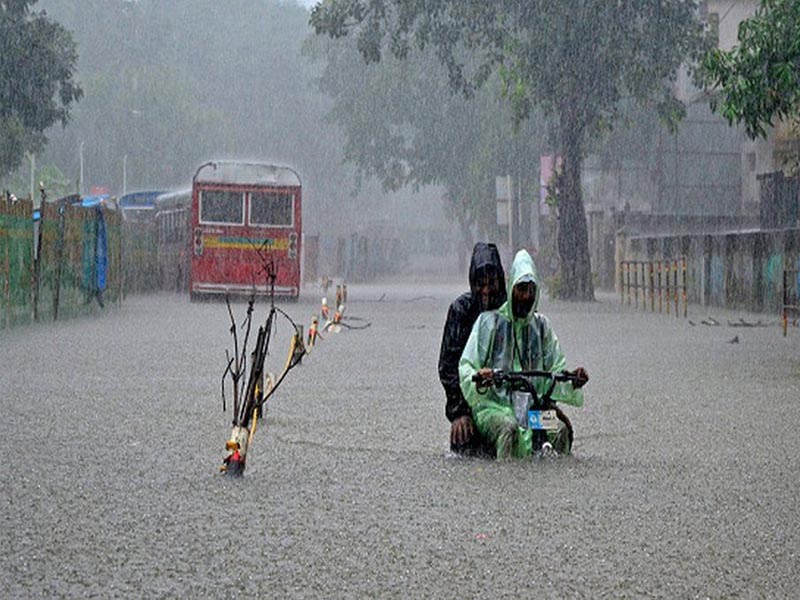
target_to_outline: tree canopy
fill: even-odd
[[[311,55],[325,63],[317,85],[334,99],[330,117],[345,133],[344,157],[354,164],[362,175],[378,177],[386,190],[397,190],[404,186],[436,185],[444,187],[449,210],[459,224],[467,247],[471,248],[473,234],[496,236],[495,207],[485,199],[493,196],[495,175],[519,172],[523,160],[536,161],[544,144],[542,131],[534,131],[537,123],[530,119],[516,135],[512,130],[509,108],[500,101],[498,78],[477,92],[472,102],[453,92],[447,82],[447,72],[430,49],[410,51],[403,61],[389,54],[381,63],[364,64],[360,59],[354,38],[332,41],[320,39],[310,40]],[[533,165],[528,163],[526,171],[532,173]]]
[[[731,123],[743,124],[750,138],[765,137],[776,119],[796,119],[800,114],[800,3],[795,0],[762,0],[755,16],[740,23],[738,33],[738,45],[729,51],[717,49],[710,51],[703,62],[703,73],[707,84],[718,89],[718,95],[712,101],[712,107]]]
[[[365,60],[376,61],[387,51],[403,59],[412,47],[433,47],[440,61],[446,66],[451,84],[469,96],[495,73],[500,76],[516,122],[526,119],[537,106],[550,120],[556,142],[553,150],[561,156],[563,168],[558,187],[558,242],[561,276],[560,295],[565,298],[590,299],[594,296],[588,249],[588,238],[580,182],[581,165],[592,141],[612,126],[622,99],[629,98],[658,107],[663,117],[674,122],[683,115],[683,107],[673,98],[672,83],[681,64],[698,59],[705,47],[704,29],[698,18],[695,3],[682,0],[654,0],[642,1],[574,0],[554,2],[550,0],[441,0],[436,2],[393,0],[330,0],[314,7],[311,22],[317,32],[335,37],[353,35]]]
[[[83,91],[73,79],[78,57],[76,45],[70,33],[62,26],[48,19],[45,13],[31,10],[37,0],[5,0],[0,3],[0,149],[0,177],[8,174],[19,166],[26,152],[38,153],[48,141],[44,131],[57,122],[66,123],[69,117],[71,105],[81,97]]]

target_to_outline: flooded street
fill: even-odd
[[[372,327],[326,335],[271,399],[267,416],[256,433],[244,479],[229,479],[218,474],[232,415],[221,412],[220,383],[227,349],[233,350],[224,303],[191,304],[185,296],[132,297],[105,317],[0,332],[0,374],[3,542],[0,552],[0,588],[3,597],[300,597],[459,597],[519,595],[553,597],[790,597],[800,588],[800,462],[800,330],[782,338],[776,317],[709,310],[722,326],[699,325],[708,312],[689,306],[689,321],[620,307],[618,297],[607,295],[591,305],[543,302],[571,366],[585,365],[591,375],[584,409],[565,408],[575,427],[574,455],[566,459],[504,462],[455,458],[446,451],[449,429],[436,365],[447,306],[465,285],[350,285],[347,316],[365,319]],[[281,306],[307,328],[318,307],[318,291],[309,288],[299,303]],[[729,327],[727,320],[771,320],[770,328]],[[287,350],[282,338],[272,346],[271,365],[282,365]]]

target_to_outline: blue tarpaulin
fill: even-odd
[[[105,290],[108,264],[108,252],[107,233],[104,215],[99,206],[95,207],[97,223],[96,229],[95,276],[96,291],[101,292]]]

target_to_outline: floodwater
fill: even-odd
[[[800,329],[783,339],[775,317],[710,311],[722,326],[700,325],[707,312],[692,306],[688,320],[638,312],[609,295],[592,304],[543,303],[572,366],[583,365],[591,372],[584,409],[567,409],[577,433],[573,457],[552,460],[498,462],[452,457],[446,453],[448,430],[436,367],[441,330],[449,301],[461,290],[459,285],[351,285],[347,315],[367,319],[372,327],[327,335],[278,390],[254,439],[244,479],[223,478],[217,471],[230,430],[230,413],[223,415],[219,390],[226,349],[232,349],[224,303],[191,304],[182,296],[133,297],[104,317],[0,332],[0,419],[2,542],[0,549],[1,597],[334,597],[462,597],[519,595],[525,597],[791,597],[800,589],[800,434]],[[301,302],[283,307],[307,326],[320,293],[310,288]],[[733,328],[727,320],[772,320],[772,328]],[[281,337],[269,361],[282,365],[286,350]]]

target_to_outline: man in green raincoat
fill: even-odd
[[[459,374],[461,389],[472,411],[474,422],[480,434],[495,446],[498,458],[530,456],[532,452],[532,431],[518,426],[509,390],[492,386],[479,394],[473,378],[477,373],[490,382],[493,369],[501,369],[505,371],[538,370],[561,372],[566,370],[566,360],[548,317],[537,313],[540,295],[540,285],[533,260],[526,250],[520,250],[515,256],[508,281],[507,300],[499,309],[482,313],[475,323],[459,362]],[[579,406],[583,406],[583,394],[580,389],[590,379],[586,370],[579,366],[572,374],[576,376],[576,382],[557,383],[552,396],[553,401]],[[548,439],[558,454],[568,454],[570,450],[570,434],[568,422],[559,411],[559,430],[548,432]],[[540,377],[534,384],[539,395],[543,394],[551,382]]]

